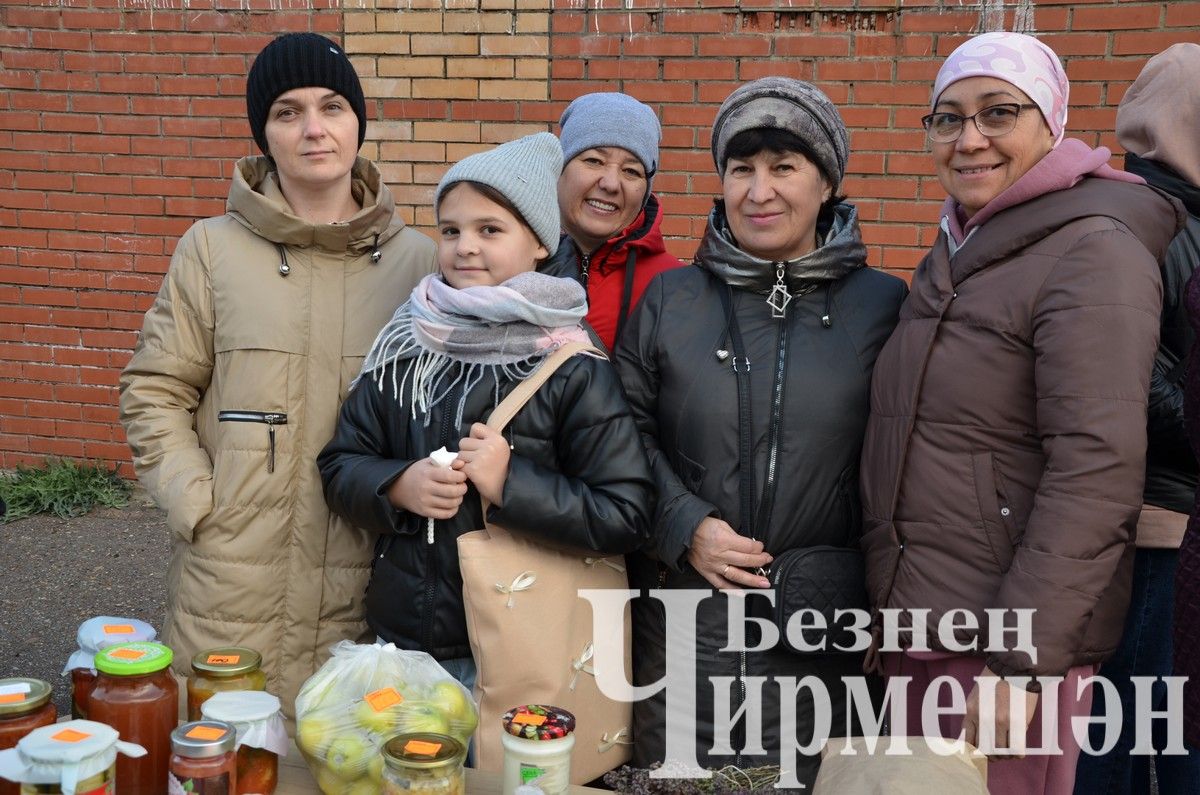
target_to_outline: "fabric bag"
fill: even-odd
[[[836,619],[837,610],[869,611],[869,602],[865,586],[865,565],[862,553],[856,549],[830,546],[816,546],[786,550],[771,563],[770,578],[776,599],[773,618],[780,631],[780,642],[793,652],[809,654],[840,654],[849,652],[855,641],[853,614],[844,613]],[[798,649],[787,636],[787,625],[793,615],[805,609],[816,611],[824,618],[825,629],[804,629],[799,631],[800,639],[810,648]]]
[[[623,555],[605,556],[585,550],[557,547],[517,535],[486,521],[489,506],[484,502],[485,529],[465,533],[457,539],[468,633],[477,671],[474,695],[479,706],[479,726],[473,741],[477,769],[499,772],[502,768],[501,717],[512,707],[527,704],[553,705],[570,711],[577,717],[570,780],[574,785],[587,782],[629,761],[632,703],[612,701],[598,690],[591,658],[593,644],[622,644],[626,681],[631,681],[631,629],[628,605],[619,635],[593,639],[592,604],[577,595],[579,589],[629,589]],[[559,348],[496,408],[486,425],[500,432],[557,368],[577,353],[599,350],[586,343],[570,343]]]
[[[831,738],[823,749],[821,766],[813,787],[813,795],[843,795],[850,792],[856,795],[987,795],[987,758],[969,744],[959,741],[946,740],[942,743],[954,749],[950,754],[938,754],[923,737],[906,737],[909,754],[886,754],[892,738],[877,738],[874,753],[868,752],[864,737]],[[855,753],[851,755],[841,753],[850,745]]]

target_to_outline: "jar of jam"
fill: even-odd
[[[187,709],[189,721],[199,720],[201,716],[201,704],[217,692],[232,691],[264,691],[266,686],[266,674],[261,669],[261,655],[256,651],[242,647],[221,647],[198,652],[192,659],[192,672],[187,681]]]
[[[436,733],[421,732],[397,735],[386,742],[381,750],[384,761],[382,795],[463,795],[465,791],[463,764],[466,754],[465,746],[452,736]]]
[[[0,775],[18,782],[21,795],[62,795],[65,791],[79,795],[116,795],[116,762],[118,753],[135,756],[145,755],[145,750],[141,746],[120,740],[117,731],[107,725],[85,720],[72,720],[35,729],[20,740],[15,748],[0,751]]]
[[[502,788],[503,795],[513,795],[517,787],[530,784],[537,786],[547,795],[556,795],[567,792],[570,784],[570,764],[574,741],[575,718],[569,711],[557,707],[541,705],[523,705],[508,710],[502,718],[501,744],[504,749]]]
[[[201,705],[205,719],[222,721],[235,725],[237,732],[237,784],[236,795],[271,795],[278,785],[278,759],[287,753],[289,743],[281,712],[281,704],[277,697],[269,693],[258,691],[226,691],[215,694]]]
[[[123,739],[142,745],[148,753],[140,759],[121,758],[117,764],[117,775],[121,785],[121,795],[161,795],[167,786],[171,732],[175,729],[178,706],[178,687],[169,670],[173,652],[164,645],[151,642],[138,642],[112,646],[96,655],[95,662],[99,675],[87,703],[89,719],[107,724],[117,730]]]
[[[52,687],[46,682],[38,679],[16,678],[0,679],[0,750],[14,748],[20,739],[34,729],[55,723],[58,711],[50,701]],[[19,795],[19,786],[12,782],[0,777],[0,795]]]
[[[77,632],[78,650],[71,655],[63,671],[64,675],[70,673],[72,682],[72,717],[77,719],[86,717],[87,698],[97,677],[94,662],[94,654],[115,644],[139,641],[153,641],[156,637],[156,629],[142,620],[107,616],[97,616],[83,622]]]
[[[237,769],[235,756],[236,730],[232,725],[218,721],[198,721],[182,724],[171,733],[172,755],[170,759],[168,793],[182,792],[200,795],[229,795],[236,792]]]

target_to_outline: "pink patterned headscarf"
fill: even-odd
[[[934,86],[931,105],[932,110],[947,87],[962,79],[980,76],[993,77],[1008,82],[1026,94],[1038,106],[1054,137],[1056,146],[1062,140],[1068,111],[1069,82],[1058,57],[1048,46],[1032,36],[1009,32],[990,32],[973,37],[954,50],[939,70]]]

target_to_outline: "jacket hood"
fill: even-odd
[[[631,251],[636,251],[638,260],[644,260],[653,255],[661,254],[666,250],[661,231],[662,211],[660,203],[656,195],[649,193],[643,210],[626,229],[606,242],[591,254],[593,266],[601,270],[605,270],[624,265]]]
[[[1088,177],[1069,189],[1051,192],[999,212],[985,224],[974,229],[954,255],[952,269],[955,284],[983,268],[1043,239],[1069,223],[1092,216],[1108,217],[1127,227],[1157,260],[1161,261],[1171,240],[1184,225],[1186,214],[1180,202],[1159,190],[1142,185],[1102,178]],[[944,217],[941,236],[948,236]]]
[[[376,248],[401,231],[405,225],[395,214],[394,200],[377,167],[365,158],[358,157],[352,170],[352,193],[363,208],[347,222],[339,224],[313,224],[295,215],[281,192],[277,173],[266,156],[247,156],[236,163],[226,210],[239,222],[259,236],[278,244],[300,247],[317,247],[337,252],[348,250],[358,252]]]
[[[822,282],[836,281],[849,272],[866,266],[866,248],[862,241],[855,206],[846,201],[835,205],[833,222],[821,246],[808,254],[785,263],[785,280],[789,291],[794,293]],[[733,287],[763,294],[770,292],[775,283],[775,263],[752,255],[739,247],[728,227],[723,202],[718,202],[709,215],[706,231],[695,258],[696,265],[712,273],[723,282]]]
[[[1120,146],[1140,157],[1165,164],[1194,185],[1200,185],[1200,137],[1196,133],[1195,124],[1184,120],[1195,120],[1200,112],[1200,83],[1197,79],[1197,69],[1200,64],[1200,44],[1188,42],[1175,44],[1149,60],[1137,78],[1124,95],[1117,113],[1115,129]]]
[[[1142,177],[1151,185],[1162,190],[1180,200],[1191,215],[1200,217],[1200,186],[1192,183],[1163,163],[1143,158],[1131,152],[1126,152],[1125,165],[1126,170]]]

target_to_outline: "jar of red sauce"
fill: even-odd
[[[235,751],[236,729],[227,723],[206,720],[186,723],[175,729],[171,735],[172,754],[169,764],[169,792],[181,792],[202,794],[215,793],[230,795],[237,791],[237,768]]]
[[[97,616],[82,622],[77,632],[78,649],[71,655],[63,671],[64,676],[70,672],[72,683],[72,717],[77,719],[86,717],[87,698],[97,678],[94,662],[94,654],[116,644],[140,641],[153,641],[156,637],[156,630],[150,624],[137,619],[106,616]]]
[[[99,675],[86,703],[88,718],[108,725],[117,730],[123,740],[141,745],[147,752],[144,757],[133,759],[124,756],[117,761],[117,775],[122,795],[161,795],[166,790],[171,749],[171,734],[177,723],[178,687],[169,670],[173,655],[171,649],[161,644],[150,642],[136,642],[113,646],[97,654],[94,661]]]
[[[264,691],[266,687],[266,674],[261,669],[261,655],[256,651],[243,647],[221,647],[198,652],[192,659],[192,672],[187,681],[187,713],[189,722],[202,718],[201,705],[216,692],[235,691]]]
[[[51,701],[51,686],[43,680],[24,678],[0,678],[0,750],[14,748],[20,739],[34,729],[56,723],[57,711]],[[0,795],[20,795],[20,785],[0,777]]]

